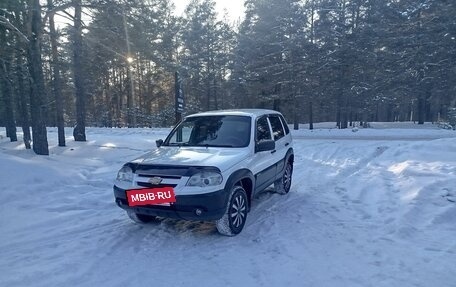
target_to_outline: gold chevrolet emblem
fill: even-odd
[[[162,181],[163,179],[160,177],[153,177],[149,179],[149,183],[153,185],[159,185]]]

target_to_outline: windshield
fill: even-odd
[[[191,117],[187,118],[175,128],[167,138],[164,144],[166,146],[195,146],[218,147],[245,147],[249,145],[250,139],[250,134],[251,122],[250,117],[246,116],[201,116],[197,117]]]

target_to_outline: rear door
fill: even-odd
[[[276,174],[276,163],[273,158],[276,151],[270,151],[256,152],[253,158],[253,162],[252,171],[255,177],[255,191],[260,191],[266,188],[274,182]],[[256,120],[255,128],[255,141],[256,143],[260,142],[264,140],[272,140],[272,132],[267,115],[260,117]]]
[[[276,174],[273,176],[280,176],[281,172],[284,167],[284,159],[288,150],[290,143],[289,137],[286,132],[287,131],[282,123],[282,119],[281,121],[280,116],[281,115],[275,114],[267,116],[271,126],[273,138],[275,142],[275,148],[276,146],[275,152],[271,156],[273,157],[273,161],[277,164]],[[289,134],[289,129],[288,132]]]

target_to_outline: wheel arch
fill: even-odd
[[[242,169],[236,171],[230,175],[225,186],[225,191],[229,191],[233,188],[232,187],[238,184],[243,187],[247,195],[249,208],[250,208],[252,199],[254,192],[254,185],[255,179],[251,171],[247,169]]]
[[[285,170],[286,164],[287,162],[291,162],[292,167],[293,169],[294,159],[294,153],[293,148],[290,147],[287,152],[284,158],[283,157],[283,162],[282,169],[280,170],[278,170],[277,175],[278,178],[282,176],[282,175]],[[281,162],[282,164],[282,161]]]
[[[293,148],[289,148],[285,157],[286,161],[290,161],[291,160],[292,165],[294,162],[294,152]]]

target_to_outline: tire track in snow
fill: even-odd
[[[249,214],[249,219],[246,224],[246,230],[249,230],[251,226],[266,224],[267,231],[271,230],[276,223],[274,221],[277,216],[282,216],[281,212],[286,211],[296,210],[298,218],[301,207],[305,207],[309,200],[311,201],[315,200],[320,203],[320,207],[325,206],[332,206],[326,201],[321,199],[322,196],[331,192],[334,190],[327,190],[327,186],[334,186],[335,190],[337,187],[337,178],[350,176],[357,173],[371,161],[382,154],[386,149],[386,147],[381,147],[373,152],[371,155],[363,159],[353,166],[343,170],[334,177],[316,185],[307,183],[309,179],[315,176],[322,169],[313,167],[311,165],[324,166],[325,162],[329,162],[342,153],[339,149],[333,150],[329,158],[322,162],[318,162],[298,155],[294,155],[298,158],[294,162],[299,164],[295,169],[303,170],[302,166],[308,165],[311,172],[308,177],[300,175],[294,174],[294,177],[290,193],[284,196],[278,194],[274,194],[272,190],[261,193],[253,202],[252,206],[252,210]],[[306,187],[306,191],[302,192],[299,190]],[[313,144],[312,146],[318,145],[321,146],[321,144]],[[298,182],[295,178],[299,178]],[[254,217],[253,221],[250,217]]]
[[[247,233],[258,241],[269,240],[275,241],[280,246],[289,246],[290,236],[285,240],[282,235],[284,222],[294,222],[296,226],[300,226],[310,233],[323,235],[330,224],[344,234],[346,226],[363,230],[367,229],[366,223],[362,222],[358,223],[359,217],[347,216],[346,210],[342,210],[332,203],[331,197],[336,196],[336,200],[340,202],[347,202],[343,205],[353,212],[358,213],[352,208],[347,206],[349,199],[347,195],[342,192],[336,193],[340,179],[356,175],[374,159],[380,156],[386,151],[387,147],[381,146],[354,164],[336,173],[331,173],[322,180],[321,167],[329,167],[333,170],[332,162],[337,162],[338,154],[343,154],[339,148],[333,150],[330,156],[323,161],[317,161],[297,155],[295,162],[299,162],[299,166],[294,169],[307,170],[302,167],[307,165],[310,172],[309,176],[294,175],[298,180],[294,180],[290,193],[284,196],[276,194],[270,191],[263,194],[253,201],[252,210],[247,221],[244,233]],[[300,261],[293,252],[293,248],[278,248],[277,252],[289,258],[295,258]],[[358,241],[349,232],[346,236],[349,245]],[[296,234],[297,239],[302,236],[302,231],[286,231]],[[320,181],[315,184],[311,181],[315,176],[320,177]],[[304,242],[296,242],[296,244],[307,244]],[[341,217],[341,211],[345,216]],[[321,226],[314,223],[319,222]]]

